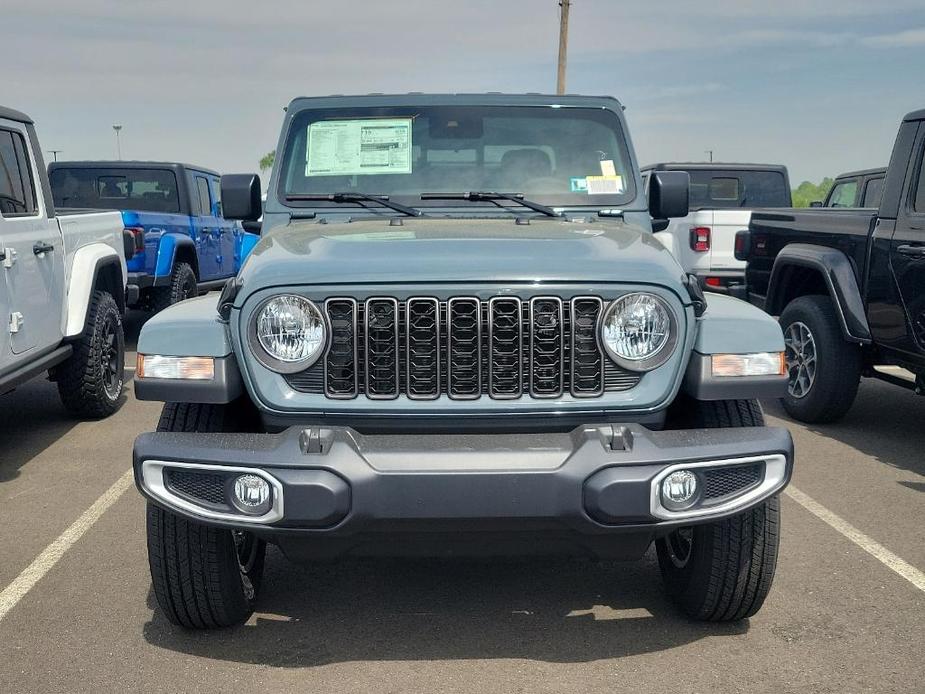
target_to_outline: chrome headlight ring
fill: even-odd
[[[627,370],[637,372],[651,371],[667,362],[674,352],[678,339],[678,321],[675,313],[664,299],[654,294],[646,292],[632,292],[612,301],[603,313],[600,325],[599,338],[604,351],[613,362]],[[647,341],[649,346],[639,350],[626,350],[627,342],[636,346]],[[634,310],[637,314],[628,318],[620,313]],[[624,318],[623,326],[617,325],[620,318]]]
[[[311,301],[297,294],[279,294],[262,301],[250,316],[248,328],[248,341],[253,355],[263,366],[277,373],[288,374],[300,372],[315,364],[326,348],[329,333],[322,311]]]

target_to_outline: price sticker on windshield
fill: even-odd
[[[590,195],[601,194],[618,194],[623,192],[623,187],[622,176],[618,175],[602,175],[600,176],[586,176],[587,193]]]
[[[379,175],[384,174],[410,174],[412,170],[411,156],[412,146],[412,118],[407,118],[393,119],[361,119],[320,121],[308,125],[305,176]]]

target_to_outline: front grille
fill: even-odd
[[[704,490],[703,495],[705,500],[714,500],[734,494],[738,494],[760,483],[762,476],[763,465],[760,463],[750,465],[730,467],[724,467],[708,470],[704,474]]]
[[[225,476],[217,474],[191,471],[173,468],[169,468],[164,470],[165,484],[168,489],[180,495],[185,496],[195,501],[216,505],[226,505],[225,488]]]
[[[558,398],[568,393],[577,398],[600,397],[603,393],[629,390],[638,384],[642,375],[622,369],[605,358],[597,342],[598,324],[604,301],[597,297],[563,298],[544,296],[527,299],[503,295],[486,300],[462,296],[444,301],[424,296],[401,301],[388,297],[371,297],[361,301],[351,298],[330,298],[323,304],[331,334],[328,348],[322,360],[305,371],[284,376],[291,387],[299,392],[323,394],[330,398],[392,399],[402,395],[419,400],[434,399],[442,395],[461,400],[481,398],[512,399],[526,396],[539,399]]]

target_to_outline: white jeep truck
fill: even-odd
[[[124,347],[122,316],[126,303],[126,252],[132,253],[126,241],[120,212],[87,211],[63,213],[55,209],[33,122],[26,114],[0,106],[0,395],[8,392],[24,382],[47,372],[50,379],[56,381],[63,404],[74,415],[91,418],[107,417],[119,408],[123,389]]]
[[[704,289],[744,298],[745,262],[735,259],[735,234],[748,228],[752,210],[758,208],[788,208],[792,204],[787,168],[781,165],[729,163],[675,163],[653,164],[642,168],[644,185],[653,171],[684,171],[690,175],[689,213],[686,217],[653,223],[655,235],[672,253],[686,272],[696,275]]]

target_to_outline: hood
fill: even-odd
[[[266,287],[294,285],[419,283],[618,282],[666,285],[686,300],[683,271],[667,250],[647,231],[618,219],[596,219],[592,222],[531,218],[529,224],[517,224],[514,219],[438,219],[426,218],[402,218],[402,226],[391,226],[388,218],[336,223],[298,222],[272,231],[255,246],[239,276],[246,294]]]

